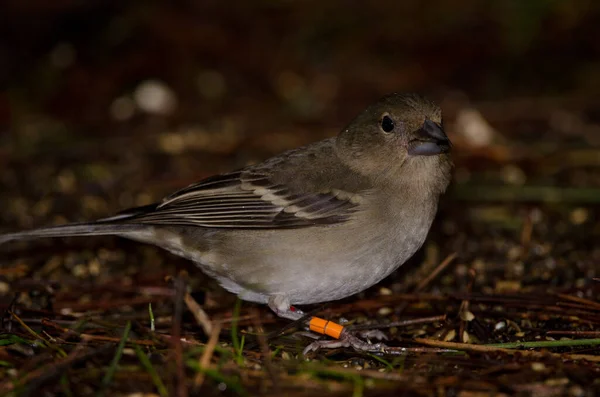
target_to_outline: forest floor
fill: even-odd
[[[375,65],[364,62],[368,48],[393,56],[374,44],[375,37],[329,33],[338,53],[329,60],[330,72],[305,60],[326,55],[314,44],[323,32],[291,33],[286,24],[307,26],[307,13],[281,20],[282,10],[251,16],[280,33],[290,52],[274,59],[266,56],[275,38],[270,30],[246,29],[243,15],[214,6],[197,32],[197,26],[164,3],[150,13],[134,7],[94,13],[95,19],[118,14],[120,23],[96,34],[86,33],[49,47],[48,55],[30,43],[24,47],[45,60],[33,62],[24,49],[20,55],[25,69],[15,68],[9,90],[0,94],[0,232],[101,218],[125,208],[151,203],[196,180],[256,162],[282,151],[336,134],[364,105],[398,87],[430,91],[444,109],[446,130],[453,143],[454,177],[424,247],[412,259],[380,284],[345,300],[301,308],[357,329],[380,329],[388,338],[384,352],[361,353],[346,347],[301,354],[312,339],[303,326],[278,318],[265,306],[238,301],[189,262],[154,247],[111,237],[77,238],[12,243],[0,246],[0,396],[41,396],[332,395],[479,396],[590,396],[600,394],[600,104],[591,89],[553,95],[529,87],[511,96],[497,88],[514,77],[464,60],[471,53],[454,48],[454,57],[438,47],[447,75],[434,66],[428,53],[413,45],[410,56],[419,61],[396,70],[394,58]],[[137,85],[158,74],[177,98],[152,115],[138,110]],[[481,100],[455,90],[430,88],[444,80],[469,92],[492,76],[500,76],[493,99]],[[110,47],[117,28],[151,40]],[[192,46],[205,45],[196,55],[212,59],[199,71],[190,72]],[[218,46],[231,45],[239,31],[248,32],[248,45],[235,52]],[[469,36],[454,33],[461,49],[470,49]],[[551,51],[542,45],[536,54],[541,63]],[[199,87],[186,87],[188,75],[198,76]],[[228,25],[213,24],[208,16],[227,19]],[[361,59],[351,68],[339,68],[349,59]],[[432,37],[422,37],[425,48],[431,49]],[[582,17],[581,26],[597,26]],[[130,30],[122,28],[131,20],[137,21]],[[156,59],[161,50],[171,55]],[[371,77],[356,84],[368,71]]]

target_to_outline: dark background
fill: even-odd
[[[101,186],[90,192],[95,196],[113,195],[109,202],[111,210],[159,198],[171,190],[218,171],[239,167],[286,149],[336,134],[358,111],[377,98],[393,91],[416,91],[435,99],[444,107],[448,132],[459,148],[457,156],[473,154],[460,135],[465,123],[456,126],[451,122],[461,110],[474,106],[498,133],[488,144],[507,138],[542,147],[504,150],[518,158],[551,154],[567,141],[576,141],[576,147],[599,144],[600,43],[597,32],[600,5],[593,1],[512,0],[485,3],[476,0],[339,2],[303,1],[119,1],[5,1],[0,5],[0,151],[6,191],[40,189],[33,198],[49,193],[38,180],[28,181],[33,169],[51,179],[73,174],[79,189],[79,176],[87,179],[86,190],[99,178]],[[144,86],[155,84],[171,98],[167,105],[154,111],[143,110]],[[114,197],[132,189],[150,194],[141,198]],[[93,172],[88,169],[91,162],[97,165]]]
[[[365,106],[389,92],[416,91],[433,99],[443,107],[446,130],[454,145],[455,176],[424,248],[396,273],[364,293],[330,305],[325,316],[373,323],[446,314],[447,321],[399,329],[390,344],[407,344],[416,336],[459,342],[490,343],[553,340],[548,331],[589,332],[598,338],[600,283],[600,222],[600,2],[591,0],[305,1],[239,1],[5,0],[0,3],[0,232],[104,217],[128,207],[151,203],[198,179],[256,162],[282,151],[335,134]],[[187,261],[153,247],[115,238],[103,237],[16,243],[0,247],[0,312],[4,320],[0,338],[32,336],[7,316],[10,307],[38,332],[41,317],[75,328],[81,316],[102,321],[87,333],[120,339],[125,321],[133,319],[137,338],[154,338],[142,328],[148,326],[148,302],[153,304],[160,334],[173,333],[172,285],[164,279],[186,268],[190,289],[198,293],[210,317],[225,319],[220,343],[229,343],[235,300]],[[308,367],[298,355],[306,339],[278,340],[269,344],[281,381],[278,390],[264,369],[269,364],[256,345],[240,354],[244,365],[219,350],[218,374],[207,380],[202,391],[221,395],[221,384],[246,388],[250,395],[339,391],[343,395],[356,394],[358,372],[336,372],[343,366],[361,369],[380,396],[397,389],[410,395],[450,395],[465,391],[529,395],[595,395],[600,368],[595,364],[554,356],[511,356],[494,353],[447,356],[426,352],[386,363],[345,349],[335,356],[316,356],[329,373]],[[57,367],[66,378],[51,378],[59,356],[42,347],[27,356],[32,343],[19,342],[20,352],[0,347],[0,391],[17,378],[34,389],[42,384],[25,377],[34,368],[47,369],[46,395],[60,395],[69,384],[74,395],[93,395],[115,349],[85,364]],[[123,358],[131,367],[110,385],[110,392],[157,391],[134,356]],[[170,342],[152,340],[152,358],[170,391],[182,384],[177,377]],[[243,303],[241,326],[245,332],[261,322],[269,332],[287,325],[262,306]],[[456,251],[456,260],[421,291],[430,296],[410,295],[444,258]],[[204,347],[207,338],[186,310],[181,331]],[[598,347],[553,348],[552,352],[598,355]],[[186,344],[184,357],[197,361],[200,353]],[[462,316],[465,302],[477,319],[469,323]],[[88,339],[86,353],[106,343]],[[64,334],[46,326],[45,331],[60,339]],[[70,353],[81,346],[60,344]],[[187,366],[188,384],[195,374]]]
[[[125,132],[127,128],[110,118],[110,106],[116,98],[129,95],[147,79],[162,81],[176,94],[178,105],[167,119],[169,126],[184,122],[208,122],[224,115],[240,117],[244,134],[284,130],[303,122],[316,122],[335,128],[369,101],[391,91],[418,91],[441,99],[458,90],[472,100],[516,98],[526,96],[574,96],[594,99],[600,91],[600,67],[597,23],[600,18],[600,6],[594,1],[513,0],[490,2],[467,0],[445,1],[375,1],[371,2],[271,1],[110,1],[29,1],[7,0],[0,7],[0,111],[2,127],[14,136],[25,114],[41,114],[63,124],[69,129],[107,135]],[[211,93],[211,79],[220,79],[222,87]],[[141,123],[145,116],[137,114],[127,127]],[[17,138],[2,138],[7,145]]]

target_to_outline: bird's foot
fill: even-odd
[[[383,343],[370,343],[367,339],[367,342],[353,335],[349,331],[344,330],[337,340],[328,340],[316,341],[310,344],[303,350],[303,354],[306,355],[311,352],[321,349],[330,349],[344,347],[350,347],[359,352],[366,352],[375,353],[384,351],[388,346]]]
[[[379,330],[364,330],[355,332],[362,338],[356,336],[342,325],[317,317],[311,317],[308,325],[310,330],[316,333],[329,336],[336,340],[330,340],[316,341],[307,346],[302,353],[305,355],[310,352],[325,348],[351,347],[357,351],[362,352],[380,352],[387,348],[387,345],[380,343],[370,343],[369,339],[387,340],[386,335]],[[296,321],[304,318],[304,313],[300,310],[292,306],[286,296],[276,295],[269,298],[268,303],[269,307],[280,317]],[[366,341],[362,340],[361,338],[368,340]]]
[[[324,348],[328,348],[351,347],[357,351],[362,352],[381,352],[388,346],[380,342],[373,344],[368,341],[371,338],[382,340],[387,340],[387,336],[378,330],[367,330],[358,332],[362,337],[367,339],[367,342],[354,335],[349,330],[338,324],[333,322],[316,317],[312,317],[309,324],[310,330],[315,332],[333,337],[337,340],[316,341],[312,343],[304,349],[303,354],[304,354]]]

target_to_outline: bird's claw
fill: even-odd
[[[316,341],[308,345],[303,351],[303,355],[307,355],[308,353],[322,349],[330,349],[344,347],[352,347],[355,351],[375,353],[384,351],[387,347],[387,345],[380,343],[373,344],[362,340],[359,338],[345,331],[340,338],[336,340],[330,340]],[[383,336],[387,339],[387,337]]]

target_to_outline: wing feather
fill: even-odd
[[[149,211],[132,213],[127,222],[169,225],[182,225],[221,228],[294,228],[320,224],[333,224],[346,221],[357,209],[355,195],[334,193],[311,193],[293,192],[285,186],[272,183],[266,175],[255,171],[249,172],[243,170],[208,178],[182,189],[169,196],[156,206],[148,207]]]

